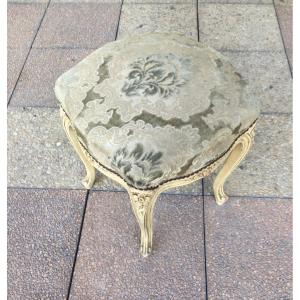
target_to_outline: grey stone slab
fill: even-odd
[[[208,287],[208,299],[289,299],[293,299],[292,282],[292,269],[293,265],[292,254],[292,201],[285,199],[256,199],[250,198],[244,199],[234,198],[222,206],[217,206],[212,198],[205,197],[205,214],[206,248]]]
[[[284,43],[284,44],[288,57],[291,67],[293,64],[293,58],[292,60],[293,54],[293,9],[292,5],[284,4],[286,5],[279,4],[275,5],[275,6],[277,14],[278,20]]]
[[[259,120],[256,127],[256,134],[252,148],[242,162],[234,171],[226,181],[224,187],[225,191],[228,195],[243,196],[261,196],[292,197],[292,117],[288,115],[262,115]],[[212,194],[212,187],[213,181],[217,172],[204,179],[204,186],[205,194]]]
[[[292,87],[293,87],[292,79],[285,53],[283,52],[223,52],[224,55],[228,57],[239,73],[243,75],[248,81],[253,95],[261,102],[261,112],[281,112],[288,113],[292,112],[293,91]]]
[[[85,170],[83,165],[70,144],[63,130],[59,115],[59,110],[55,108],[19,108],[11,107],[8,111],[8,186],[13,187],[57,188],[69,188],[82,189],[81,179],[85,176]],[[109,190],[124,190],[118,184],[102,175],[98,175],[94,189]],[[173,189],[166,192],[170,193],[202,194],[201,180],[197,182],[184,187]]]
[[[120,3],[123,1],[121,0],[51,0],[51,3],[109,3],[107,4],[116,3]],[[47,3],[50,1],[48,0],[8,0],[8,2],[17,3],[41,3],[39,2]]]
[[[122,0],[51,0],[51,3],[82,3],[102,3],[109,4],[122,3]]]
[[[8,3],[26,4],[29,3],[47,3],[50,1],[48,0],[7,0]]]
[[[9,108],[8,114],[8,186],[13,187],[59,188],[77,188],[82,189],[81,179],[85,176],[85,170],[83,165],[68,141],[62,126],[59,115],[59,110],[54,108]]]
[[[36,47],[69,47],[92,48],[98,48],[107,42],[115,39],[115,38],[120,10],[120,4],[114,3],[109,4],[105,3],[66,3],[64,4],[52,3],[49,7],[43,23],[38,33],[37,37],[33,46]]]
[[[202,181],[200,180],[191,184],[170,189],[162,193],[162,194],[179,195],[202,195]],[[103,191],[107,190],[112,191],[124,191],[124,188],[122,187],[117,183],[104,176],[101,177],[96,179],[95,185],[92,190],[99,191]]]
[[[179,187],[176,187],[166,191],[163,193],[172,194],[178,194],[197,195],[202,195],[202,179],[191,184]]]
[[[229,4],[272,4],[273,2],[273,0],[198,0],[200,4],[201,3],[212,3]]]
[[[198,0],[124,0],[124,4],[196,4],[196,1]]]
[[[205,299],[205,285],[202,212],[202,197],[162,196],[157,202],[154,214],[154,249],[152,254],[146,258],[142,258],[139,253],[139,229],[131,209],[128,196],[124,193],[91,193],[89,197],[78,255],[72,285],[70,299],[201,299]]]
[[[190,196],[202,195],[202,181],[200,180],[191,184],[170,189],[162,193],[163,194],[176,195],[192,195]],[[116,182],[103,175],[99,175],[96,179],[95,184],[92,189],[95,191],[125,191],[123,187]]]
[[[293,6],[293,0],[274,0],[274,4],[277,5],[288,5]]]
[[[250,50],[283,50],[283,46],[274,8],[272,5],[256,5],[222,4],[201,4],[199,7],[199,26],[200,40],[217,49]]]
[[[166,4],[162,5],[152,4],[123,4],[118,34],[118,38],[122,38],[126,36],[136,34],[148,32],[176,32],[197,39],[197,13],[194,5],[190,4]]]
[[[289,61],[292,72],[293,72],[293,49],[286,49],[286,53]]]
[[[30,53],[22,73],[18,82],[13,96],[10,105],[15,106],[35,106],[58,107],[58,102],[55,97],[54,90],[54,84],[59,75],[73,66],[94,50],[91,49],[32,49]]]
[[[85,191],[42,190],[20,189],[8,189],[8,276],[8,299],[14,300],[23,299],[66,299],[75,253],[85,199]]]
[[[19,75],[26,58],[27,54],[29,50],[25,48],[16,49],[8,48],[7,51],[7,94],[8,98],[10,97]]]
[[[14,3],[8,3],[7,8],[7,43],[8,47],[15,48],[29,48],[37,31],[43,15],[46,8],[46,3],[32,3],[28,4],[20,3],[22,4]]]

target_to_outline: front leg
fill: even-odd
[[[90,189],[93,185],[95,180],[95,169],[91,163],[82,149],[78,139],[77,134],[71,123],[69,119],[66,115],[62,108],[60,108],[60,114],[62,121],[64,129],[69,140],[81,160],[84,164],[86,171],[87,175],[86,176],[82,181],[82,183],[86,189]]]
[[[253,141],[254,135],[254,125],[240,137],[231,151],[228,156],[222,168],[218,174],[214,182],[213,187],[215,198],[218,205],[222,205],[224,203],[228,200],[228,196],[224,193],[224,182],[232,172],[239,164],[244,158],[248,152],[250,148]]]
[[[152,229],[153,215],[153,211],[154,207],[158,194],[156,191],[144,191],[135,189],[129,192],[132,208],[140,227],[141,232],[140,243],[140,250],[141,254],[145,257],[151,253],[152,247],[153,227]]]

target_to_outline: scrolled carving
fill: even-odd
[[[143,215],[145,214],[148,208],[153,197],[153,195],[142,193],[132,193],[132,200],[135,207],[140,214]]]

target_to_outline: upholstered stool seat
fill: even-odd
[[[234,69],[228,60],[210,47],[180,35],[174,34],[151,33],[132,37],[107,44],[90,55],[58,78],[55,87],[55,92],[61,106],[61,111],[66,131],[77,152],[85,164],[88,174],[84,181],[85,187],[90,188],[94,182],[95,168],[122,184],[129,192],[133,208],[141,227],[142,234],[141,249],[143,256],[150,252],[152,244],[152,213],[155,200],[161,191],[174,186],[186,184],[206,176],[218,166],[221,161],[227,160],[223,169],[217,178],[214,186],[217,202],[221,205],[227,198],[223,191],[224,180],[249,150],[253,134],[253,129],[259,114],[259,106],[248,90],[248,84]]]

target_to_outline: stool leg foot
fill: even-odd
[[[82,149],[78,139],[77,134],[70,121],[63,110],[61,108],[60,110],[60,115],[62,120],[63,126],[63,127],[70,142],[78,155],[83,163],[85,167],[86,171],[86,176],[82,181],[82,183],[86,189],[90,189],[93,185],[95,180],[95,176],[96,174],[95,169]]]
[[[134,190],[129,193],[131,202],[132,208],[140,227],[141,232],[140,245],[140,253],[145,257],[149,255],[152,249],[152,244],[153,230],[152,226],[153,218],[153,211],[154,207],[158,194],[154,191],[142,191]]]
[[[253,141],[254,135],[254,129],[248,131],[241,136],[234,147],[229,154],[222,168],[215,179],[213,186],[214,193],[217,204],[220,205],[224,204],[228,200],[228,196],[224,193],[224,183],[228,177],[245,157],[249,150]]]
[[[96,172],[95,173],[95,168],[93,167],[88,166],[85,164],[86,171],[87,173],[85,178],[83,180],[82,178],[82,183],[86,189],[91,189],[94,184],[95,180]]]

